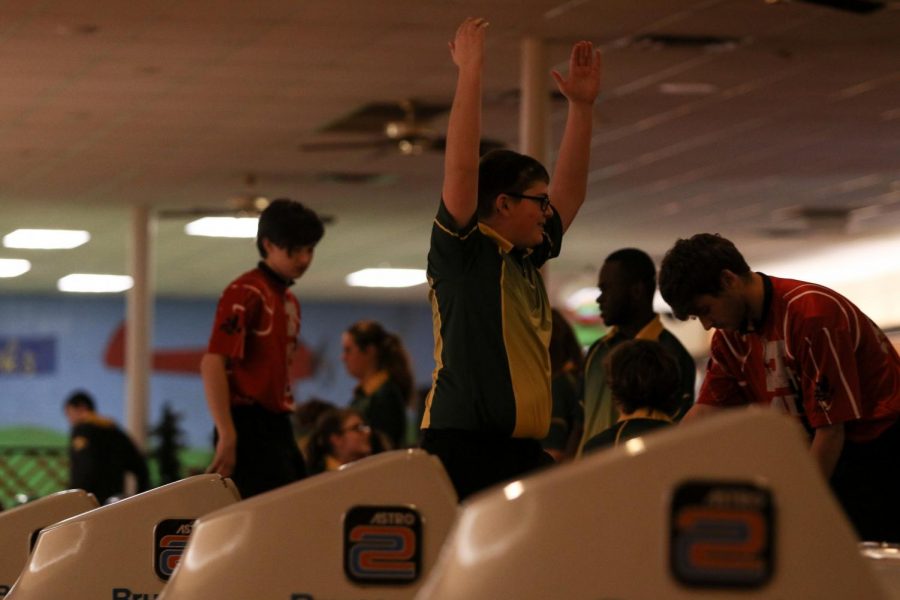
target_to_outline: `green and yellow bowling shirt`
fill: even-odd
[[[551,419],[550,364],[548,348],[551,331],[551,308],[539,269],[549,259],[559,255],[563,230],[561,219],[555,211],[546,224],[543,244],[528,250],[517,249],[490,227],[474,219],[459,230],[442,201],[433,225],[427,270],[435,340],[433,385],[427,398],[422,429],[455,429],[523,438],[541,439],[546,436]]]

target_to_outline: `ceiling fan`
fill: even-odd
[[[449,110],[449,104],[429,103],[409,99],[396,102],[377,102],[367,104],[345,117],[321,129],[322,134],[342,134],[365,135],[367,139],[350,139],[309,143],[300,145],[300,151],[309,152],[371,149],[387,151],[396,151],[405,156],[419,155],[426,151],[442,152],[446,145],[446,138],[427,125],[430,121]],[[502,141],[482,138],[480,150],[481,154],[493,149],[507,147]]]
[[[259,191],[257,187],[257,175],[250,172],[245,175],[243,189],[230,197],[218,206],[197,206],[159,210],[157,213],[160,218],[185,219],[195,219],[205,217],[257,217],[269,204],[273,198]],[[334,216],[318,214],[320,218],[326,225],[334,222]],[[310,177],[310,181],[326,181],[329,174],[321,174]],[[330,174],[334,177],[341,174]]]
[[[244,178],[244,189],[229,198],[223,203],[218,206],[197,206],[168,209],[161,209],[157,214],[162,218],[195,218],[210,216],[237,217],[255,217],[269,204],[270,198],[258,191],[256,187],[258,179],[254,173],[247,173]]]

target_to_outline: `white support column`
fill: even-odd
[[[140,449],[146,449],[149,396],[149,380],[152,354],[151,345],[153,313],[152,256],[152,244],[155,224],[147,207],[138,205],[131,210],[128,247],[128,269],[135,283],[127,295],[126,338],[125,367],[126,425],[129,434]]]
[[[542,39],[531,37],[523,38],[521,49],[521,98],[519,127],[520,151],[532,157],[546,165],[548,156],[549,118],[548,71],[546,45]]]
[[[520,152],[534,158],[549,168],[547,161],[549,154],[548,150],[549,130],[549,100],[547,80],[549,76],[545,41],[535,37],[528,37],[523,39],[521,44],[520,107],[519,130]],[[549,291],[549,271],[547,263],[540,269]]]

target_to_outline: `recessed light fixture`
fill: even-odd
[[[414,286],[426,283],[427,279],[425,270],[417,269],[373,268],[367,268],[347,275],[345,280],[349,286],[356,287],[401,288]]]
[[[47,229],[18,229],[4,236],[3,241],[4,246],[8,248],[29,249],[71,249],[87,243],[90,239],[90,235],[87,231],[79,230]]]
[[[212,237],[241,238],[256,238],[259,218],[253,217],[203,217],[185,225],[185,231],[188,235]]]
[[[31,264],[28,260],[22,259],[0,259],[0,278],[10,278],[17,277],[27,272],[31,269]]]
[[[133,280],[131,276],[100,274],[71,274],[58,279],[57,288],[62,292],[85,293],[114,293],[126,291],[133,286]]]

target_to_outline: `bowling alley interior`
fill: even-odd
[[[900,2],[893,0],[385,0],[192,0],[127,3],[104,0],[21,0],[0,4],[0,539],[0,599],[233,600],[844,598],[900,598],[900,257]]]

